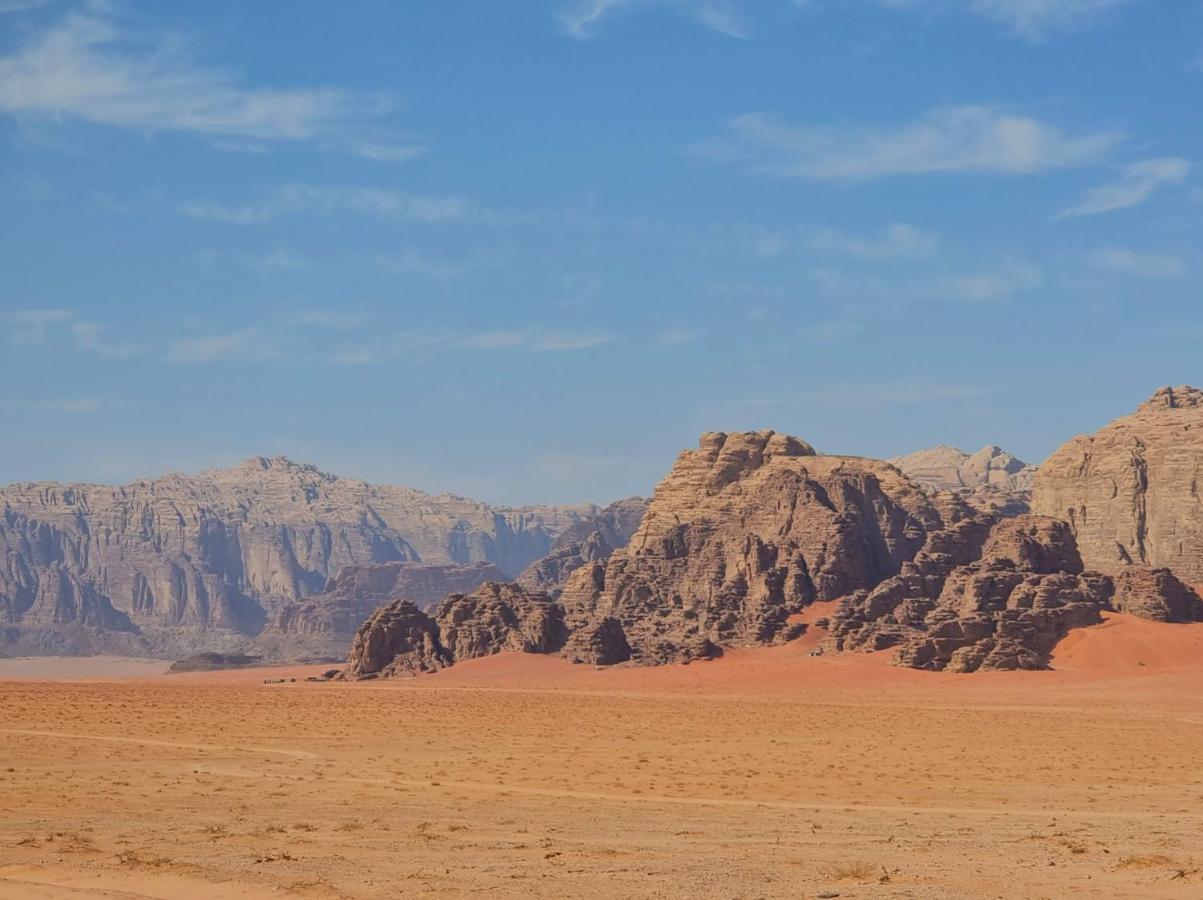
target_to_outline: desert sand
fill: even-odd
[[[660,668],[593,670],[554,658],[509,654],[463,663],[436,675],[380,684],[308,683],[315,669],[250,670],[182,675],[85,673],[70,681],[30,680],[12,663],[0,671],[0,897],[232,897],[561,896],[937,898],[1200,897],[1203,884],[1203,625],[1164,625],[1112,614],[1102,626],[1076,631],[1058,649],[1051,672],[956,675],[894,668],[882,654],[811,658],[812,637],[782,647],[732,652],[718,661]]]

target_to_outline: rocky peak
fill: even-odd
[[[1076,437],[1061,447],[1043,464],[1036,478],[1032,503],[1033,511],[1069,521],[1087,567],[1113,575],[1132,565],[1167,568],[1188,584],[1203,584],[1203,501],[1199,487],[1203,479],[1203,391],[1187,386],[1160,389],[1133,414],[1115,420],[1093,434]]]
[[[1203,390],[1187,385],[1175,387],[1166,386],[1159,389],[1146,401],[1138,408],[1137,412],[1155,412],[1167,409],[1187,409],[1203,407]]]

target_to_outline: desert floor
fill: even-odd
[[[169,677],[126,663],[86,680],[77,665],[59,681],[37,680],[11,660],[0,674],[0,897],[300,897],[493,896],[958,898],[1203,897],[1203,626],[1164,626],[1118,616],[1064,641],[1051,672],[957,676],[900,670],[875,656],[809,658],[807,643],[731,654],[716,662],[652,670],[594,670],[547,658],[504,654],[410,681],[351,685],[303,682],[312,670],[228,672]],[[283,674],[297,683],[263,684]]]

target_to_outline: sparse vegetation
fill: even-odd
[[[827,881],[851,881],[866,882],[879,879],[885,872],[884,868],[866,860],[845,860],[824,865],[820,870],[820,875]]]

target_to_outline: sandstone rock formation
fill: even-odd
[[[560,533],[598,512],[596,507],[497,508],[452,495],[431,496],[415,490],[339,478],[283,458],[254,458],[236,467],[192,476],[172,475],[119,487],[53,483],[19,484],[0,489],[0,643],[13,652],[111,652],[177,657],[200,651],[236,652],[292,602],[324,591],[329,578],[347,567],[366,563],[405,562],[440,565],[493,564],[509,578],[546,553]]]
[[[1190,387],[1161,388],[1133,414],[1113,422],[1092,435],[1076,437],[1060,448],[1042,465],[1035,482],[1032,506],[1035,512],[1069,521],[1087,566],[1114,575],[1131,565],[1165,567],[1188,584],[1203,585],[1203,499],[1199,490],[1203,479],[1203,391]]]
[[[505,574],[493,563],[477,563],[462,565],[432,565],[410,562],[389,562],[348,566],[331,579],[323,593],[281,605],[253,643],[258,651],[271,658],[281,660],[343,660],[356,632],[375,610],[392,601],[403,599],[427,612],[448,594],[472,591],[486,582],[505,581]]]
[[[399,601],[378,609],[357,632],[350,651],[345,677],[358,679],[405,676],[436,671],[452,664],[455,660],[442,648],[438,638],[438,631],[433,619],[409,601]]]
[[[983,518],[966,520],[948,531],[933,533],[924,552],[898,576],[846,599],[831,618],[827,647],[834,650],[898,648],[897,662],[911,667],[969,672],[985,669],[1047,668],[1050,651],[1069,629],[1098,622],[1114,591],[1110,579],[1097,573],[1085,573],[1068,524],[1048,517],[1022,516],[993,523]]]
[[[648,501],[642,498],[626,498],[603,508],[597,515],[583,519],[560,534],[545,557],[533,563],[518,576],[517,583],[532,591],[546,593],[554,597],[559,596],[569,576],[587,563],[605,560],[616,550],[625,547],[638,528],[647,509]]]
[[[1203,621],[1203,602],[1198,593],[1180,581],[1167,569],[1157,569],[1141,566],[1130,566],[1114,577],[1115,590],[1112,605],[1118,611],[1157,621],[1181,623]]]
[[[704,434],[698,450],[682,452],[670,474],[657,487],[640,527],[627,546],[605,561],[589,562],[570,577],[560,597],[573,635],[565,652],[573,659],[604,664],[626,656],[641,664],[675,662],[715,655],[723,645],[767,643],[797,634],[786,621],[812,601],[838,598],[891,577],[922,548],[927,532],[942,527],[941,515],[931,500],[889,464],[874,460],[820,455],[800,439],[768,431],[738,434]]]
[[[440,603],[433,616],[425,614],[409,601],[397,601],[380,609],[363,624],[354,638],[344,677],[352,679],[407,676],[436,670],[452,663],[502,652],[553,653],[561,649],[567,637],[563,608],[545,595],[529,592],[514,584],[486,583],[470,594],[453,594]]]
[[[972,455],[945,444],[888,460],[913,481],[928,491],[947,491],[955,493],[980,510],[1001,515],[1019,515],[1028,511],[1033,483],[1037,469],[996,446],[990,444]]]

